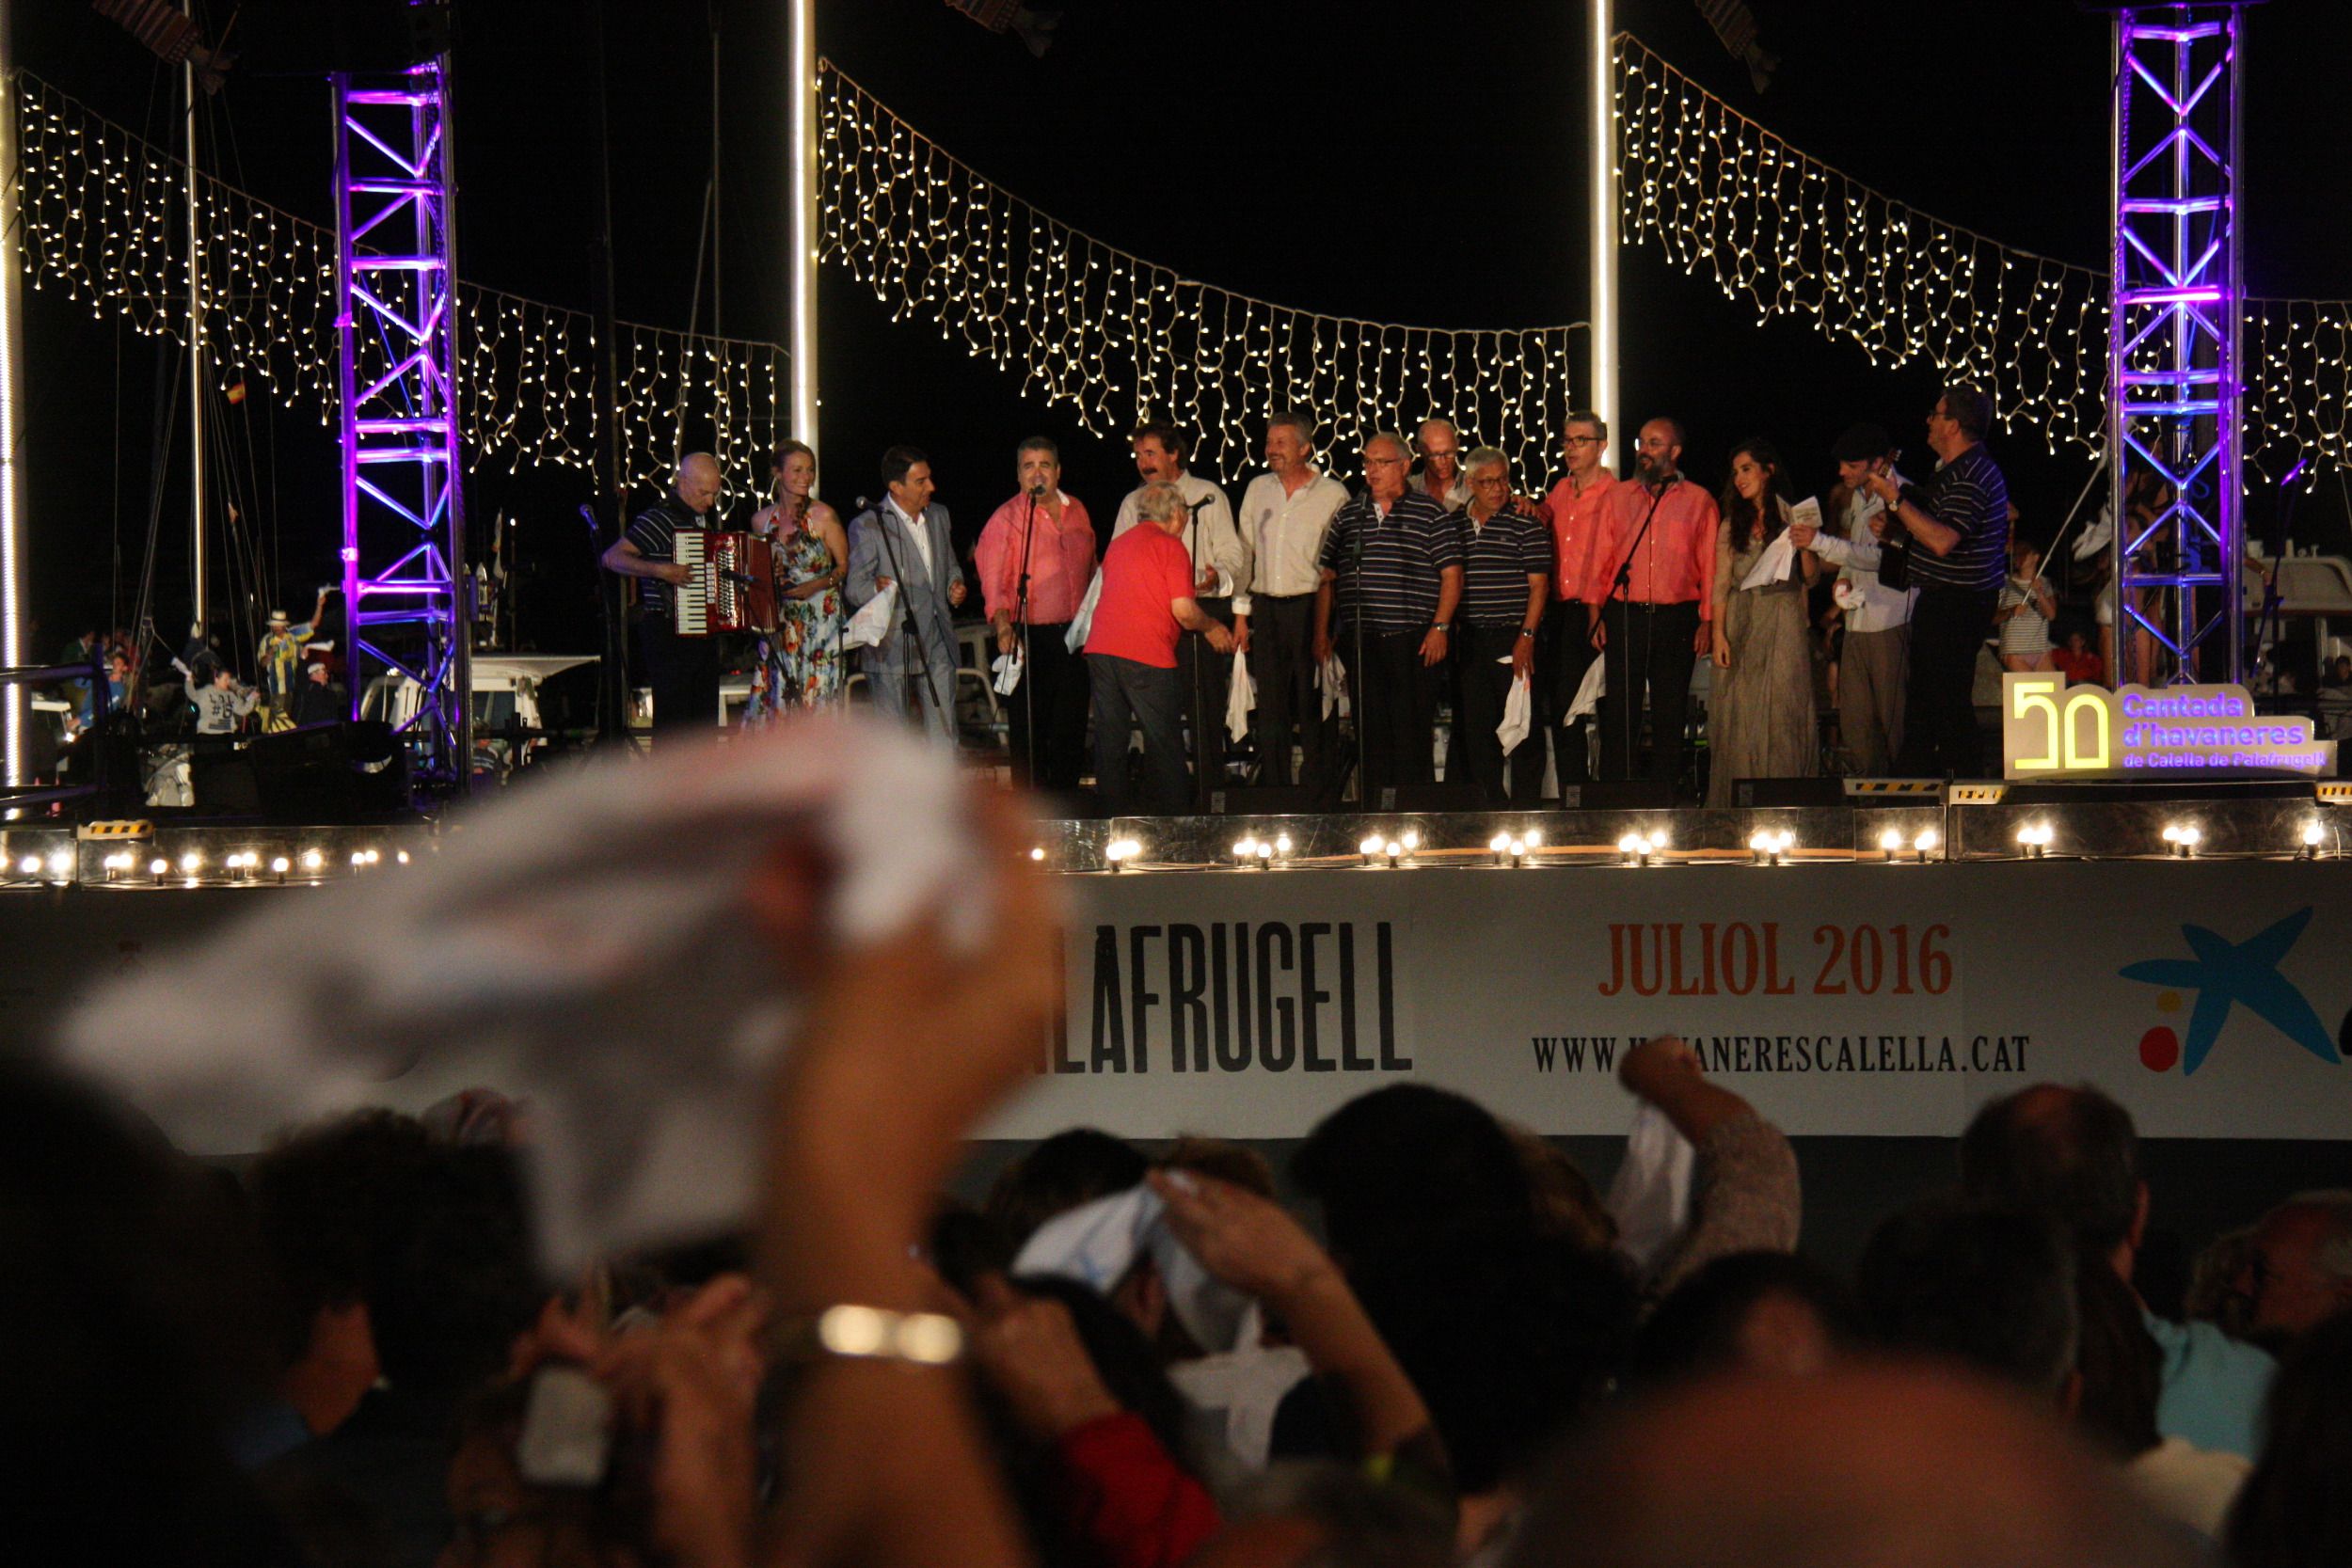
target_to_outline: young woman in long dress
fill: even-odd
[[[1788,482],[1776,451],[1766,441],[1749,440],[1734,450],[1730,479],[1721,498],[1713,607],[1713,659],[1718,672],[1709,706],[1710,765],[1707,801],[1709,806],[1731,806],[1738,779],[1807,777],[1819,772],[1818,721],[1813,685],[1807,590],[1819,574],[1818,557],[1810,550],[1794,550],[1790,568],[1752,589],[1740,586],[1769,544],[1788,530],[1790,515]]]
[[[818,465],[812,449],[797,440],[781,442],[775,452],[778,500],[755,515],[751,531],[771,536],[778,546],[778,627],[756,672],[747,722],[766,721],[791,708],[825,706],[841,700],[848,666],[841,641],[845,619],[840,587],[846,578],[850,552],[844,528],[834,510],[813,495]]]

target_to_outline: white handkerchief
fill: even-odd
[[[1057,1215],[1036,1231],[1013,1262],[1012,1275],[1043,1274],[1080,1280],[1106,1297],[1138,1259],[1148,1254],[1157,1267],[1172,1311],[1200,1346],[1215,1354],[1237,1349],[1251,1306],[1248,1298],[1213,1278],[1178,1241],[1165,1221],[1166,1203],[1148,1187],[1136,1187]]]
[[[1764,546],[1756,562],[1739,585],[1743,592],[1787,578],[1793,558],[1793,547],[1788,533],[1784,531]]]
[[[798,965],[782,963],[752,911],[757,878],[784,846],[833,868],[806,889],[834,941],[874,942],[936,919],[951,952],[973,953],[994,915],[993,879],[953,763],[911,731],[875,720],[793,718],[733,743],[683,745],[644,761],[593,763],[485,802],[412,865],[348,879],[256,907],[185,952],[125,972],[60,1027],[65,1059],[112,1081],[191,1154],[249,1154],[289,1127],[367,1105],[416,1112],[450,1095],[485,1085],[529,1105],[524,1164],[546,1262],[564,1274],[600,1255],[703,1238],[744,1223],[759,1180],[770,1080],[805,1017],[806,981]],[[222,974],[242,976],[235,1007],[189,1007]]]
[[[1246,654],[1237,653],[1234,657],[1226,720],[1229,736],[1234,743],[1246,739],[1249,732],[1249,714],[1256,705],[1255,685],[1249,673]]]
[[[1023,674],[1024,663],[1017,650],[1012,654],[999,654],[991,666],[995,677],[993,686],[997,695],[1010,695],[1017,689]]]
[[[1076,613],[1073,619],[1065,638],[1066,648],[1073,653],[1081,653],[1090,631],[1091,620],[1098,605],[1103,580],[1103,574],[1098,570],[1091,579]]]
[[[1349,717],[1350,705],[1343,665],[1335,652],[1319,668],[1316,674],[1316,686],[1322,696],[1322,715],[1327,721],[1336,715],[1342,718]]]
[[[1507,756],[1527,737],[1532,726],[1532,688],[1528,678],[1520,675],[1512,682],[1506,701],[1503,718],[1497,730],[1502,752]]]
[[[882,589],[852,615],[843,633],[843,642],[846,647],[878,646],[894,627],[898,594],[898,586],[894,583]]]
[[[1687,1223],[1695,1150],[1656,1106],[1643,1103],[1629,1131],[1626,1152],[1611,1187],[1605,1207],[1618,1224],[1618,1247],[1631,1259],[1645,1276]]]
[[[1606,660],[1601,657],[1594,657],[1588,665],[1565,721],[1570,723],[1581,717],[1597,714],[1598,703],[1605,692],[1606,683],[1605,672]]]

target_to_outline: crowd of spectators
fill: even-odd
[[[418,1118],[368,1110],[294,1131],[236,1170],[193,1161],[101,1093],[38,1065],[0,1063],[0,1222],[14,1276],[0,1300],[13,1535],[62,1561],[412,1568],[437,1563],[998,1565],[1479,1564],[2343,1564],[2352,1550],[2352,1193],[2294,1195],[2200,1259],[2186,1322],[2152,1314],[2131,1284],[2154,1207],[2128,1114],[2091,1085],[2039,1085],[1985,1105],[1961,1133],[1954,1185],[1896,1207],[1845,1275],[1802,1250],[1799,1158],[1787,1137],[1669,1037],[1628,1053],[1619,1082],[1695,1151],[1686,1209],[1661,1244],[1629,1253],[1614,1208],[1559,1148],[1447,1090],[1391,1083],[1332,1112],[1276,1172],[1251,1148],[1198,1136],[1158,1149],[1076,1129],[1023,1150],[975,1205],[946,1197],[974,1121],[1025,1076],[1054,996],[1055,923],[1040,888],[1012,883],[982,951],[904,938],[832,954],[769,1109],[762,1205],[739,1232],[548,1281],[532,1262],[528,1109],[476,1093]]]

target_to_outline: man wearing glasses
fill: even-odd
[[[1347,667],[1352,712],[1363,734],[1363,769],[1359,799],[1366,810],[1383,810],[1383,792],[1397,785],[1428,784],[1433,774],[1436,670],[1449,656],[1448,631],[1463,590],[1464,558],[1459,517],[1418,489],[1408,489],[1409,449],[1402,436],[1385,432],[1369,438],[1362,452],[1367,493],[1338,510],[1325,537],[1316,608],[1314,654],[1320,666],[1336,651]],[[1362,633],[1360,659],[1353,631],[1359,616]]]
[[[1584,783],[1589,775],[1588,753],[1581,724],[1569,725],[1565,719],[1595,654],[1591,620],[1581,602],[1599,520],[1618,483],[1604,462],[1609,435],[1605,421],[1589,410],[1570,413],[1564,426],[1563,448],[1567,475],[1552,488],[1539,511],[1548,515],[1554,546],[1554,570],[1550,578],[1553,605],[1539,627],[1535,691],[1539,721],[1550,736],[1557,781],[1564,786]]]
[[[1899,528],[1915,546],[1909,571],[1919,592],[1912,615],[1904,739],[1896,768],[1904,775],[1972,777],[1981,772],[1981,741],[1971,692],[1979,652],[1989,635],[1997,594],[2008,570],[2008,500],[2004,477],[1982,445],[1994,414],[1990,397],[1969,386],[1947,387],[1927,418],[1927,439],[1940,463],[1925,485],[1905,484],[1890,473],[1871,473],[1862,483],[1886,510],[1869,525],[1882,540]]]

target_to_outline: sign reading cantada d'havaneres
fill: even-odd
[[[2011,780],[2256,776],[2288,773],[2320,776],[2334,772],[2335,742],[2317,738],[2312,720],[2296,715],[2258,713],[2248,689],[2235,684],[2187,685],[2153,689],[2129,685],[2117,691],[2088,685],[2069,687],[2061,673],[2009,673],[2003,676],[2002,749],[2005,777]]]

